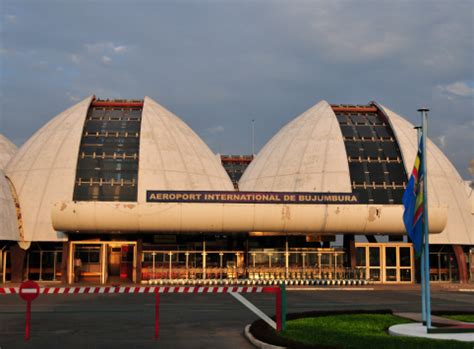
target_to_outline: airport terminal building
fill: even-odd
[[[215,155],[195,132],[178,117],[148,97],[141,100],[101,100],[91,96],[54,117],[18,149],[0,134],[0,282],[18,282],[24,279],[68,283],[185,282],[242,281],[260,283],[284,280],[291,282],[314,280],[365,280],[377,283],[416,283],[419,266],[404,228],[402,198],[417,152],[417,134],[412,124],[389,109],[374,102],[364,105],[332,105],[323,100],[288,123],[255,155]],[[474,280],[474,197],[471,184],[463,180],[439,147],[428,141],[428,183],[431,280],[442,282]]]

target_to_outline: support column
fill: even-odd
[[[463,249],[461,245],[452,245],[456,258],[456,260],[458,268],[459,282],[462,283],[467,283],[468,281],[468,276],[467,263]]]
[[[356,256],[355,239],[355,235],[353,234],[347,234],[343,236],[343,246],[345,251],[347,255],[347,258],[345,258],[346,265],[345,266],[355,270],[356,266]]]
[[[24,279],[24,267],[26,252],[26,250],[22,249],[16,242],[10,247],[11,263],[11,281],[14,283],[21,283]]]
[[[143,244],[143,240],[138,238],[136,248],[136,254],[135,259],[136,257],[135,275],[135,279],[137,284],[140,284],[142,280],[142,262]]]

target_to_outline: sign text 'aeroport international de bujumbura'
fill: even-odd
[[[147,202],[158,203],[234,203],[265,204],[358,204],[358,196],[354,193],[325,193],[303,192],[247,192],[217,191],[161,191],[149,190],[147,193]]]

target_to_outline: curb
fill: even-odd
[[[250,329],[251,325],[250,324],[245,326],[244,333],[245,336],[254,347],[262,349],[286,349],[286,347],[277,346],[266,343],[261,341],[257,339],[250,333]]]

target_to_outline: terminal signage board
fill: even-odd
[[[234,203],[243,204],[241,203],[253,204],[345,204],[358,204],[358,196],[354,193],[326,193],[304,192],[265,192],[223,191],[168,191],[148,190],[146,197],[147,202],[158,203]]]

